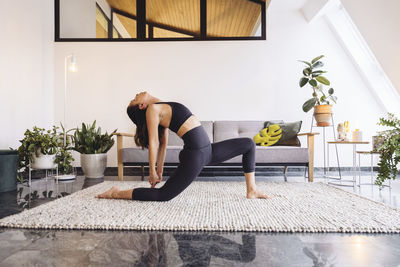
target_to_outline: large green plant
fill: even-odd
[[[74,145],[73,149],[78,152],[82,154],[95,154],[106,153],[113,146],[114,142],[111,135],[117,131],[115,130],[110,134],[106,133],[101,135],[101,129],[100,127],[96,129],[96,121],[94,121],[92,125],[82,123],[82,129],[77,128],[74,134],[73,141],[74,139]]]
[[[323,85],[330,86],[330,81],[324,76],[321,75],[327,72],[319,69],[324,66],[324,63],[319,60],[325,56],[321,55],[316,57],[309,62],[299,60],[306,65],[302,72],[303,76],[301,78],[299,82],[299,86],[303,87],[308,83],[312,88],[313,92],[312,97],[305,102],[302,107],[304,112],[310,111],[314,106],[324,104],[328,105],[332,102],[336,103],[337,97],[333,95],[335,90],[331,87],[326,94],[324,91]]]
[[[29,163],[33,161],[33,153],[39,158],[40,153],[48,155],[56,154],[59,143],[58,144],[57,131],[58,127],[53,126],[53,130],[47,130],[34,126],[32,130],[27,129],[24,134],[24,139],[20,140],[21,144],[18,149],[18,177],[19,181],[23,181],[22,177],[24,172],[26,172],[29,165]]]
[[[382,186],[383,182],[388,179],[392,179],[394,180],[399,172],[397,166],[400,161],[400,120],[393,115],[392,113],[388,113],[388,118],[380,118],[378,125],[389,127],[390,129],[384,131],[379,134],[378,139],[382,142],[377,149],[380,154],[380,160],[378,164],[379,168],[377,178],[375,182],[377,185]]]
[[[72,148],[73,139],[71,138],[73,137],[69,132],[73,131],[76,129],[65,130],[65,129],[61,122],[61,127],[62,131],[57,134],[59,147],[58,151],[56,155],[55,163],[58,164],[58,169],[59,173],[64,174],[70,174],[73,172],[73,168],[72,163],[74,159],[71,152]]]

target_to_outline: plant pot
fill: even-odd
[[[317,123],[317,126],[322,126],[322,127],[331,125],[332,109],[332,105],[316,105],[314,108],[314,116]]]
[[[81,154],[80,158],[81,160],[81,166],[84,173],[85,177],[90,178],[100,178],[104,177],[104,173],[107,163],[107,156],[106,152],[101,154]]]
[[[31,163],[31,168],[34,169],[51,169],[56,168],[57,164],[55,162],[56,155],[55,154],[51,155],[45,155],[41,153],[39,153],[39,158],[38,156],[37,158],[35,153],[32,154],[33,159]]]
[[[0,193],[5,192],[7,192],[17,190],[17,173],[18,159],[18,155],[17,151],[13,150],[0,150]]]

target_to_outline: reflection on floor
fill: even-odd
[[[324,234],[296,233],[292,234],[282,233],[256,233],[170,232],[110,231],[68,231],[12,229],[0,228],[0,266],[49,265],[84,266],[88,265],[145,266],[400,266],[400,236],[395,234],[348,234],[332,233]],[[104,181],[101,179],[85,179],[79,176],[75,181],[60,182],[58,186],[52,181],[35,180],[30,188],[21,185],[16,192],[0,193],[0,218],[43,203],[54,200],[56,196],[64,196]],[[392,189],[379,190],[376,186],[346,187],[341,188],[395,207],[400,207],[400,180],[395,180],[392,184]],[[242,177],[207,177],[200,180],[238,180],[242,181]],[[283,181],[283,177],[257,177],[257,181]],[[294,176],[288,178],[288,182],[304,182],[304,177]],[[363,182],[369,181],[368,172],[362,178]],[[139,177],[127,177],[126,180],[139,180]],[[104,180],[116,180],[116,177],[105,177]],[[326,182],[326,180],[316,178],[315,182]]]

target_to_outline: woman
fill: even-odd
[[[255,144],[251,138],[235,138],[211,144],[207,134],[197,118],[182,104],[174,102],[162,102],[146,92],[141,92],[131,101],[127,109],[127,113],[136,126],[135,143],[143,148],[148,148],[149,160],[149,181],[152,188],[138,188],[127,190],[120,190],[115,187],[97,196],[101,198],[126,199],[149,201],[168,201],[175,197],[188,187],[199,174],[205,165],[217,164],[242,154],[242,160],[247,189],[247,198],[269,198],[258,190],[255,184]],[[179,155],[179,164],[177,168],[161,188],[155,188],[156,184],[162,181],[163,168],[168,139],[168,128],[175,132],[184,142],[184,146]]]

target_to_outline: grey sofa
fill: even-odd
[[[314,137],[315,133],[304,133],[297,136],[307,136],[307,147],[279,146],[272,146],[268,147],[260,146],[256,146],[256,166],[304,166],[308,167],[308,178],[311,183],[313,179],[314,145]],[[201,121],[202,125],[205,129],[209,137],[211,142],[217,142],[232,138],[243,137],[253,138],[264,126],[264,121]],[[142,167],[142,173],[144,173],[144,167],[148,165],[148,150],[143,150],[138,147],[123,148],[123,137],[133,137],[133,134],[121,133],[114,133],[117,137],[118,174],[119,180],[123,180],[123,168],[126,166],[137,166]],[[170,166],[179,164],[179,153],[183,146],[183,142],[174,132],[170,131],[167,150],[165,160],[165,165]],[[241,166],[241,156],[238,156],[218,165],[237,166]]]

